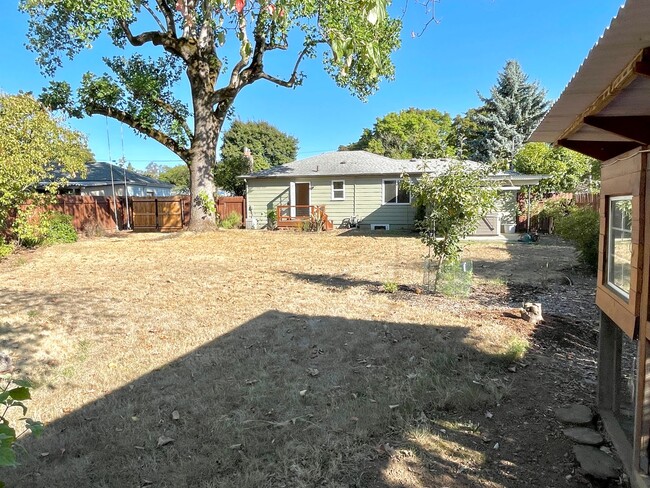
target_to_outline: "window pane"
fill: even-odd
[[[394,180],[389,180],[384,182],[384,203],[397,203],[397,182]]]
[[[610,199],[608,235],[608,259],[607,282],[623,293],[628,296],[630,291],[632,243],[631,197]]]
[[[334,181],[333,184],[333,189],[336,190],[342,190],[344,186],[344,182],[342,181]]]
[[[406,204],[410,203],[410,199],[409,192],[402,189],[399,189],[398,198],[398,203],[406,203]]]

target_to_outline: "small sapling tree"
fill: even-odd
[[[411,193],[411,201],[413,205],[424,209],[423,218],[415,222],[419,229],[422,241],[428,247],[427,266],[435,267],[435,279],[432,291],[436,290],[443,263],[455,263],[460,259],[461,251],[460,241],[478,229],[478,220],[493,208],[496,200],[496,191],[486,178],[483,171],[471,168],[462,162],[457,161],[450,164],[444,172],[435,176],[425,171],[421,177],[414,182],[405,174],[401,185]]]

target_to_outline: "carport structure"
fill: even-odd
[[[539,142],[551,142],[601,160],[600,241],[596,303],[601,311],[599,344],[598,407],[605,426],[629,473],[634,487],[649,486],[650,386],[650,225],[645,226],[646,216],[650,214],[648,159],[650,140],[650,2],[646,0],[627,0],[530,139]]]

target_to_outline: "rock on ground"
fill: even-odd
[[[580,444],[596,446],[602,444],[604,440],[602,435],[596,431],[592,429],[584,427],[575,427],[569,428],[563,430],[564,435],[565,435],[572,440]]]
[[[618,477],[620,466],[618,462],[597,448],[591,446],[577,445],[572,449],[582,470],[587,474],[599,479],[605,479]]]
[[[588,425],[592,423],[593,417],[593,413],[589,407],[579,404],[574,404],[566,407],[556,409],[555,413],[558,419],[563,422],[566,423],[578,425]]]

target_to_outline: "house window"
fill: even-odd
[[[345,200],[345,184],[344,180],[333,180],[331,185],[332,190],[331,199],[334,200]]]
[[[631,273],[632,249],[632,196],[626,196],[622,197],[611,197],[609,201],[609,212],[607,238],[608,247],[607,252],[607,284],[614,290],[629,300]]]
[[[155,194],[156,193],[152,190],[146,190],[146,196],[148,196],[153,197]]]
[[[400,188],[400,179],[395,179],[391,180],[383,180],[383,204],[410,204],[410,192],[404,190]]]

